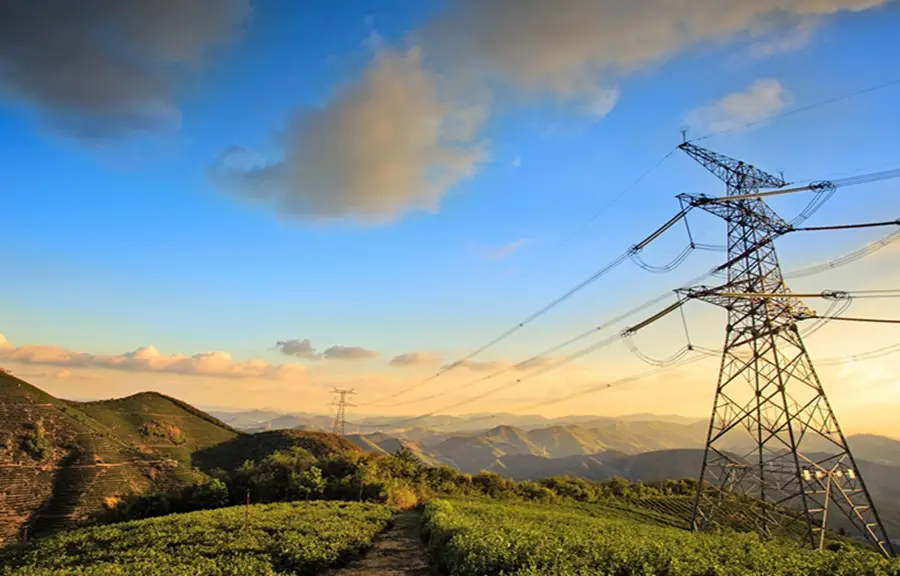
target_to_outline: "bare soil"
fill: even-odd
[[[343,568],[331,570],[325,573],[328,576],[436,576],[440,573],[429,565],[426,548],[419,535],[419,527],[422,512],[411,510],[402,513],[395,517],[393,526],[377,537],[372,548],[362,557],[352,562]]]

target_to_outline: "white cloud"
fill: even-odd
[[[477,132],[483,120],[484,108],[475,102],[463,103],[452,98],[448,90],[438,88],[437,77],[422,68],[420,53],[415,50],[404,53],[382,49],[360,79],[342,90],[323,108],[297,110],[281,134],[282,158],[271,163],[260,162],[245,150],[234,148],[224,153],[210,171],[215,181],[246,198],[267,204],[283,214],[302,219],[327,220],[349,217],[370,222],[384,222],[408,210],[435,211],[441,199],[453,185],[474,173],[479,163],[487,159],[484,147],[477,140]]]
[[[759,122],[777,114],[794,102],[793,95],[775,79],[762,79],[756,81],[745,90],[733,93],[711,103],[694,109],[688,112],[685,121],[690,127],[705,131],[716,131],[737,129],[745,124]]]
[[[390,360],[389,365],[396,367],[408,367],[435,364],[441,361],[442,357],[438,354],[432,352],[422,351],[416,351],[397,355]]]
[[[482,250],[483,257],[492,260],[502,260],[509,257],[525,245],[528,241],[528,239],[519,239],[500,246],[488,248]]]
[[[62,378],[70,374],[69,368],[101,368],[135,372],[169,373],[189,375],[201,375],[234,378],[257,378],[283,380],[294,380],[304,377],[305,367],[299,364],[269,364],[262,360],[235,361],[228,352],[220,351],[202,352],[189,357],[181,354],[165,355],[152,346],[144,346],[134,351],[116,355],[96,355],[68,350],[60,347],[44,345],[28,345],[13,347],[0,334],[0,360],[30,365],[54,366],[64,368],[55,377]]]
[[[517,168],[521,167],[522,160],[520,155],[516,155],[510,164],[512,167]]]
[[[619,100],[620,92],[616,87],[612,89],[599,89],[593,94],[588,97],[585,104],[585,111],[591,115],[600,118],[604,117],[611,112]]]
[[[384,43],[383,37],[380,34],[375,27],[374,22],[374,16],[369,15],[364,18],[364,23],[368,33],[366,38],[362,43],[363,46],[372,51],[376,52],[383,47]]]

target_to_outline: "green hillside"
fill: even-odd
[[[156,394],[141,394],[122,399],[99,402],[79,403],[60,400],[9,374],[0,373],[0,542],[69,526],[94,514],[128,494],[173,488],[198,479],[190,465],[192,452],[236,437],[235,431],[182,402]]]
[[[360,452],[359,448],[349,439],[328,433],[293,430],[275,430],[259,433],[236,436],[226,441],[198,451],[192,455],[193,464],[206,471],[217,468],[227,470],[235,469],[247,460],[258,461],[275,452],[287,450],[293,447],[303,448],[317,458],[343,452]]]
[[[145,392],[123,398],[91,402],[68,402],[68,404],[89,416],[101,424],[111,433],[121,440],[147,453],[152,452],[165,455],[184,463],[190,463],[193,452],[236,438],[239,432],[223,422],[179,400],[154,392]]]

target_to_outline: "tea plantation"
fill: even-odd
[[[28,546],[15,546],[0,550],[0,576],[95,575],[200,576],[273,576],[285,574],[314,574],[367,548],[376,534],[387,526],[393,513],[389,508],[380,505],[343,502],[297,502],[250,506],[249,526],[244,528],[245,508],[238,506],[67,531],[39,540]]]
[[[517,575],[537,575],[541,574],[615,576],[642,575],[651,576],[741,576],[748,575],[787,576],[900,576],[900,562],[884,560],[873,552],[855,546],[844,546],[836,551],[816,552],[802,548],[793,542],[764,542],[752,533],[730,533],[719,535],[699,535],[677,528],[637,521],[624,515],[587,514],[585,510],[562,506],[451,499],[434,501],[426,507],[424,529],[432,556],[446,573],[454,576]]]

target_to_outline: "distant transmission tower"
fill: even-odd
[[[786,187],[786,181],[742,162],[685,142],[679,147],[727,185],[726,197],[679,195],[680,200],[726,220],[728,227],[727,282],[717,287],[696,287],[684,291],[684,295],[724,307],[728,314],[725,343],[692,518],[692,529],[703,530],[713,524],[728,525],[753,501],[752,521],[762,536],[797,535],[814,548],[824,547],[826,530],[838,514],[885,555],[893,556],[893,549],[798,331],[797,321],[816,316],[785,286],[773,241],[793,227],[777,215],[761,198],[760,189]],[[823,181],[808,188],[826,192],[835,186]]]
[[[355,406],[349,402],[347,397],[354,395],[355,393],[353,389],[334,389],[333,393],[337,395],[337,401],[331,404],[337,407],[335,418],[333,425],[333,433],[343,436],[345,435],[346,414],[346,408]]]

